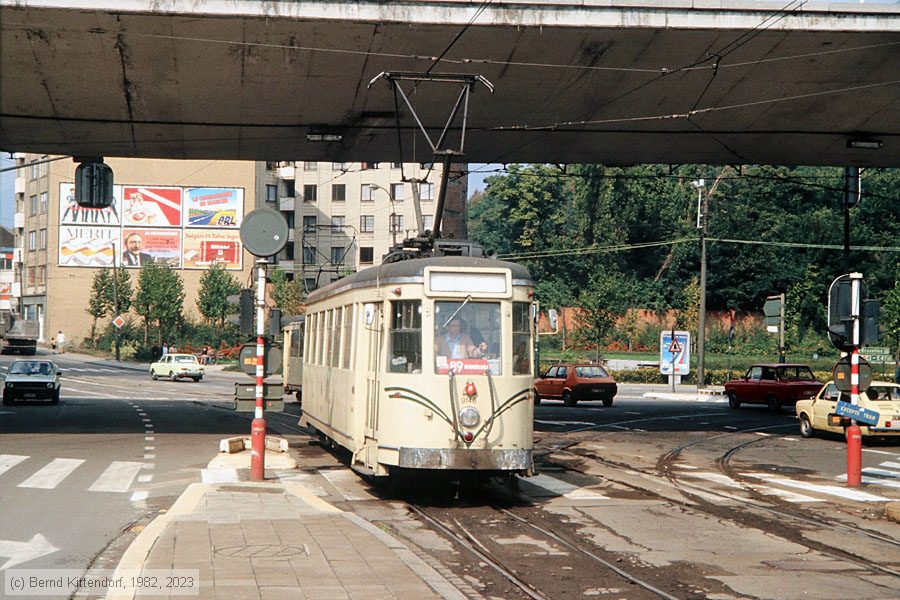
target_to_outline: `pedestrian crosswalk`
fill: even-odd
[[[47,460],[22,455],[0,454],[0,485],[35,490],[53,490],[61,487],[76,479],[82,488],[92,492],[101,492],[124,493],[130,491],[144,463],[129,461],[113,461],[107,464],[89,463],[86,459],[58,457]]]

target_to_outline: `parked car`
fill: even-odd
[[[192,354],[167,354],[155,362],[150,365],[150,375],[153,380],[163,377],[175,381],[180,378],[190,378],[197,382],[201,381],[205,372],[204,367],[200,364],[196,356]]]
[[[534,403],[539,404],[542,399],[561,399],[566,406],[575,406],[579,400],[601,400],[606,407],[611,406],[617,391],[617,385],[613,377],[608,374],[602,366],[586,364],[561,364],[552,367],[540,378],[534,382]]]
[[[742,404],[765,404],[774,412],[780,411],[782,406],[794,406],[798,400],[813,397],[822,386],[822,382],[817,381],[810,368],[802,364],[760,364],[751,366],[743,377],[726,382],[724,388],[731,408],[737,409]]]
[[[803,438],[812,438],[817,430],[844,434],[844,427],[835,411],[837,401],[850,402],[850,393],[838,391],[833,381],[828,381],[814,398],[797,401],[796,410],[800,424],[800,432]],[[859,424],[862,436],[900,436],[900,385],[890,382],[874,381],[867,390],[859,394],[858,407],[879,412],[878,424],[874,426]]]
[[[50,404],[58,404],[60,396],[60,377],[62,373],[53,362],[46,360],[18,360],[11,363],[5,379],[3,391],[3,404],[8,405],[17,400],[49,400]]]

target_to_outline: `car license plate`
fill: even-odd
[[[37,394],[33,393],[24,393],[23,396],[25,398],[35,398]]]

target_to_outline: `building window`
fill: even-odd
[[[375,219],[374,215],[361,215],[360,220],[360,231],[363,233],[370,233],[374,232],[375,224]]]
[[[36,268],[33,266],[29,266],[27,270],[28,284],[29,287],[35,287],[36,283]]]
[[[46,265],[42,265],[38,267],[38,282],[37,282],[39,286],[46,286]]]
[[[380,167],[380,163],[374,162],[376,163],[367,162],[363,162],[365,163],[361,163],[361,170],[375,169],[379,169]]]
[[[266,161],[265,163],[265,167],[267,171],[274,171],[276,170],[278,166],[278,162],[274,161]]]
[[[47,229],[45,228],[39,230],[39,248],[43,250],[47,250]]]
[[[342,263],[345,255],[345,247],[331,247],[331,256],[330,256],[332,264],[338,264]]]
[[[41,214],[48,212],[48,192],[41,192],[40,197],[40,204],[39,209]]]
[[[31,180],[36,180],[39,176],[39,165],[35,164],[35,162],[31,162]]]
[[[392,214],[390,217],[390,231],[393,233],[401,232],[403,228],[403,215]]]
[[[271,184],[266,184],[266,202],[277,202],[277,185]]]
[[[285,189],[285,197],[295,197],[296,195],[295,180],[283,180]]]
[[[316,216],[303,216],[303,233],[312,233],[316,232],[317,224],[317,220]]]
[[[38,211],[38,196],[33,194],[30,198],[30,215],[35,215]]]
[[[309,265],[313,265],[317,264],[316,250],[314,247],[304,246],[303,249],[303,264]]]
[[[433,215],[422,215],[422,226],[424,230],[431,230],[433,227],[433,221],[434,219]]]
[[[285,259],[292,262],[295,258],[295,247],[294,243],[288,243],[285,247]],[[292,275],[290,272],[286,275]]]
[[[349,170],[350,163],[342,162],[332,162],[332,171],[345,171]]]
[[[363,184],[361,187],[361,194],[360,192],[361,201],[366,202],[372,202],[373,200],[374,189],[367,184]]]
[[[360,247],[359,252],[359,260],[360,264],[369,264],[373,263],[374,253],[374,247]]]
[[[426,201],[430,201],[434,199],[434,186],[432,183],[424,182],[419,184],[419,192],[420,200]]]
[[[429,170],[433,169],[434,163],[432,162],[427,162],[423,163],[420,163],[420,168],[423,170]]]
[[[305,161],[303,164],[303,170],[306,171],[316,171],[317,169],[317,165],[318,163],[314,161]]]
[[[28,248],[32,251],[36,249],[36,232],[32,230],[33,231],[29,231],[29,243]]]
[[[392,162],[391,164],[391,168],[397,169],[401,169],[402,167],[402,163],[398,162]]]
[[[338,233],[342,231],[345,225],[345,217],[342,215],[334,215],[331,219],[331,226],[332,232]]]
[[[394,183],[390,185],[390,191],[391,199],[397,201],[402,201],[404,198],[404,187],[402,183]]]
[[[331,198],[332,202],[346,202],[346,186],[343,184],[333,184],[331,189],[332,191],[332,196]]]
[[[316,278],[304,278],[305,286],[305,290],[308,292],[315,290],[317,286],[317,282]]]
[[[317,199],[317,186],[313,184],[308,184],[303,186],[303,202],[315,202]]]

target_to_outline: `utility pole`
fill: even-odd
[[[699,233],[701,254],[698,328],[697,343],[698,364],[697,381],[698,389],[705,387],[705,340],[706,318],[706,282],[707,260],[706,238],[708,201],[708,194],[704,194],[705,188],[705,179],[699,179],[690,184],[698,189],[698,205],[697,228]]]
[[[850,273],[850,209],[856,207],[860,201],[860,171],[859,167],[845,167],[843,177],[843,192],[844,224],[844,245],[843,260],[844,268],[843,273]]]
[[[118,281],[117,256],[115,242],[112,242],[112,251],[113,274],[112,287],[114,307],[114,319],[120,315],[119,303],[117,287]],[[114,324],[115,332],[115,360],[120,362],[120,328]]]

